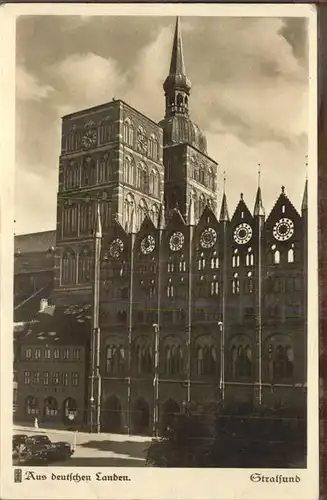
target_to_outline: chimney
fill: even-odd
[[[43,299],[40,300],[40,307],[39,312],[41,312],[41,313],[45,311],[45,310],[48,306],[48,300],[43,298]]]

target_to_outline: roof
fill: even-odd
[[[37,290],[31,295],[26,297],[22,296],[18,297],[14,297],[15,304],[14,305],[14,322],[21,322],[30,321],[34,319],[38,312],[40,308],[40,303],[41,299],[47,298],[50,296],[52,289],[52,284],[50,284]]]
[[[39,252],[37,253],[28,253],[16,255],[14,261],[14,275],[25,274],[32,274],[44,272],[53,272],[54,266],[54,252]]]
[[[14,249],[15,253],[19,253],[23,254],[27,253],[46,252],[52,247],[54,248],[56,245],[56,230],[52,230],[48,231],[33,233],[18,235],[15,236],[14,241]]]
[[[87,340],[90,328],[89,323],[91,316],[91,304],[75,304],[77,305],[66,307],[59,307],[52,305],[47,306],[44,311],[36,313],[34,321],[25,323],[24,333],[21,332],[22,326],[21,324],[14,329],[15,337],[25,343],[33,344],[38,343],[53,343],[57,345],[83,345]]]

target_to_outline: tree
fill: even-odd
[[[289,467],[293,464],[304,463],[306,452],[306,420],[304,415],[291,414],[281,409],[274,411],[268,408],[261,407],[254,410],[244,407],[220,408],[213,404],[201,406],[193,404],[185,408],[183,412],[176,416],[170,427],[161,438],[153,441],[148,449],[147,456],[147,465],[161,467],[228,467],[232,468],[259,467]]]

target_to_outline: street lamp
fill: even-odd
[[[224,341],[224,324],[221,320],[220,322],[219,320],[218,325],[220,332],[220,398],[222,403],[224,400],[225,385],[224,380],[224,374],[225,376],[224,370],[224,363],[225,359],[224,358],[224,348],[225,350]]]
[[[91,396],[89,402],[90,400],[90,432],[93,433],[94,427],[94,404],[95,400],[93,396]],[[93,395],[94,384],[95,383],[91,383],[91,392]]]
[[[155,323],[153,325],[155,339],[154,374],[154,378],[153,382],[154,388],[154,403],[153,424],[153,434],[156,438],[158,434],[159,412],[159,325]]]

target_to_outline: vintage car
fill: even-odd
[[[70,458],[74,452],[74,451],[70,443],[66,442],[52,442],[47,435],[43,434],[31,436],[26,437],[25,442],[20,444],[20,449],[15,455],[19,455],[12,458],[16,460],[18,459],[20,464],[27,463],[51,462],[65,460]]]
[[[18,452],[21,445],[24,445],[28,436],[24,434],[17,434],[13,436],[12,443],[12,448],[13,454],[16,450]]]

